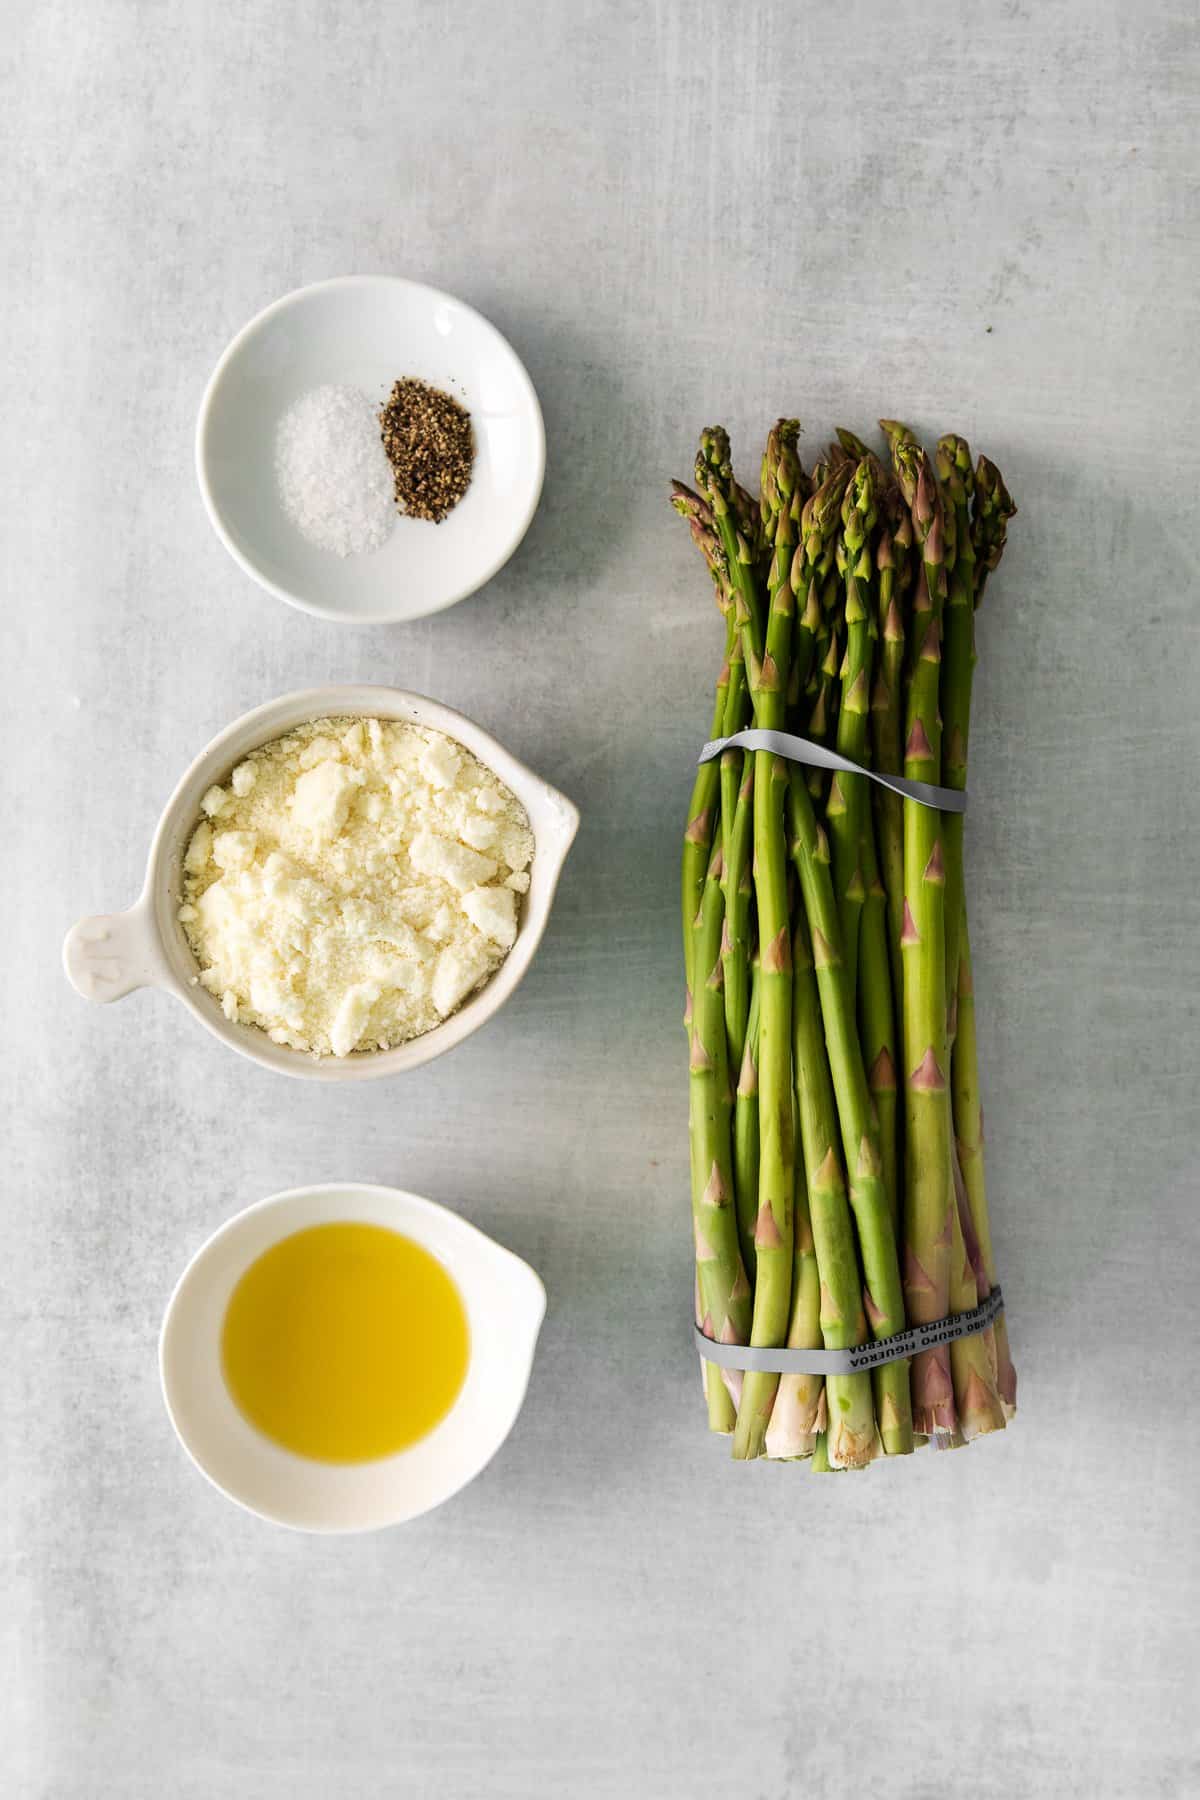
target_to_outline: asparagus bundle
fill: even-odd
[[[730,748],[697,770],[684,837],[682,889],[697,1326],[721,1344],[841,1350],[972,1311],[997,1284],[987,1206],[960,816],[902,799],[858,772],[827,774],[763,749]],[[708,567],[726,632],[711,735],[728,738],[748,724],[832,745],[855,765],[948,788],[966,788],[976,611],[1016,510],[997,468],[949,434],[931,458],[903,424],[883,420],[888,463],[846,430],[807,474],[798,458],[798,421],[780,419],[767,438],[757,506],[733,477],[728,436],[719,426],[702,433],[693,489],[675,482],[672,497]],[[992,1325],[860,1374],[781,1374],[704,1363],[710,1429],[732,1435],[734,1457],[811,1458],[815,1469],[856,1468],[927,1442],[949,1448],[1004,1426],[1015,1410],[1016,1381],[1002,1312]]]

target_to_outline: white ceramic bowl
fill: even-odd
[[[451,1211],[427,1199],[389,1188],[355,1184],[336,1184],[288,1191],[253,1205],[224,1224],[191,1259],[167,1306],[160,1338],[160,1373],[167,1411],[183,1446],[202,1473],[225,1495],[267,1520],[311,1532],[355,1532],[405,1522],[444,1502],[476,1476],[500,1448],[520,1413],[546,1304],[545,1288],[532,1268]],[[388,1227],[413,1239],[439,1259],[459,1288],[469,1320],[470,1352],[465,1382],[449,1414],[423,1439],[394,1455],[366,1463],[328,1465],[289,1452],[259,1433],[237,1409],[223,1377],[220,1348],[223,1320],[234,1287],[249,1265],[279,1240],[307,1227],[335,1221],[353,1221]]]
[[[128,912],[84,918],[69,932],[62,950],[67,977],[84,998],[109,1003],[143,986],[159,986],[176,995],[210,1031],[233,1049],[267,1067],[297,1077],[326,1081],[362,1080],[394,1074],[420,1066],[462,1042],[500,1008],[526,973],[545,929],[565,858],[578,828],[579,815],[572,803],[522,765],[488,734],[458,712],[418,695],[380,685],[327,686],[287,695],[244,715],[211,741],[181,779],[163,813],[152,842],[143,893]],[[176,915],[181,901],[182,858],[199,817],[201,796],[251,751],[310,719],[339,715],[374,716],[433,728],[459,741],[513,790],[528,814],[535,842],[530,889],[522,900],[517,940],[498,972],[456,1012],[431,1031],[390,1050],[319,1059],[275,1043],[259,1028],[227,1022],[216,999],[193,981],[198,967]]]
[[[431,287],[391,277],[345,277],[302,288],[275,302],[246,325],[221,356],[203,397],[196,433],[196,463],[201,492],[215,531],[235,559],[265,590],[326,619],[363,623],[413,619],[442,609],[476,591],[504,565],[522,540],[539,502],[545,467],[545,434],[540,407],[530,378],[508,342],[473,308]],[[343,558],[310,544],[282,510],[274,469],[274,437],[279,418],[303,392],[328,384],[357,386],[382,404],[397,377],[416,376],[459,397],[473,416],[476,452],[471,483],[462,500],[441,524],[399,517],[388,541],[374,554]]]

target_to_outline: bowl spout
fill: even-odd
[[[148,896],[144,894],[132,908],[117,914],[92,916],[79,921],[68,934],[63,945],[63,964],[69,981],[83,998],[103,1003],[119,1000],[140,987],[163,984],[168,975]]]

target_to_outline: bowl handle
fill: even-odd
[[[168,975],[149,900],[145,894],[133,907],[122,913],[84,918],[70,930],[63,945],[63,963],[68,978],[81,997],[103,1003],[118,1000],[140,987],[162,984]]]

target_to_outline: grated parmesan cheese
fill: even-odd
[[[263,1029],[275,1042],[318,1055],[342,1056],[389,1047],[425,1033],[451,1013],[500,966],[518,935],[519,894],[527,891],[533,840],[527,816],[511,790],[462,746],[437,732],[391,721],[339,719],[315,720],[258,749],[207,794],[183,860],[183,894],[178,916],[200,968],[199,982],[218,999],[227,1018]]]

